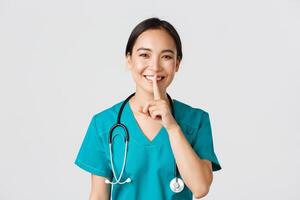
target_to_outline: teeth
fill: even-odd
[[[154,78],[154,76],[149,76],[145,75],[146,79],[151,80],[155,79]],[[161,76],[157,76],[157,79],[155,80],[159,80],[158,81],[164,78]]]

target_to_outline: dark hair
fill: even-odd
[[[173,26],[168,22],[164,20],[160,20],[159,18],[153,17],[154,18],[149,18],[144,20],[137,25],[136,26],[132,31],[128,40],[126,47],[125,56],[127,56],[129,52],[130,56],[132,54],[132,50],[136,40],[139,36],[141,34],[145,31],[151,29],[163,29],[167,31],[173,39],[175,43],[177,52],[177,57],[180,61],[182,58],[182,48],[181,41],[179,35]]]

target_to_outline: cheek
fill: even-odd
[[[134,62],[133,65],[134,65],[133,70],[134,68],[135,73],[139,73],[144,72],[142,71],[146,68],[147,64],[144,62]]]
[[[173,60],[166,60],[161,62],[161,65],[164,66],[165,69],[175,68],[176,67],[176,63],[175,60],[171,59]]]
[[[172,74],[176,72],[176,63],[173,61],[168,61],[170,62],[165,62],[163,66],[165,70],[168,74]]]

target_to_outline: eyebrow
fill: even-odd
[[[161,53],[169,52],[173,54],[175,54],[175,52],[173,50],[169,49],[165,49],[161,51],[163,52]],[[138,48],[137,51],[141,50],[152,51],[151,49],[142,47],[140,48]]]

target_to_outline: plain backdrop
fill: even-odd
[[[192,106],[202,108],[210,113],[215,149],[223,170],[214,173],[214,181],[205,200],[251,200],[255,199],[290,200],[300,199],[299,184],[300,154],[300,130],[299,126],[300,106],[300,1],[266,0],[243,1],[237,0],[219,1],[140,1],[60,0],[0,0],[0,159],[0,200],[15,200],[19,199],[36,200],[87,199],[90,189],[90,175],[73,164],[92,115],[101,111],[124,99],[136,88],[125,63],[124,52],[129,34],[136,24],[147,17],[159,17],[170,22],[177,28],[183,42],[183,60],[174,80],[167,90],[171,96]]]

